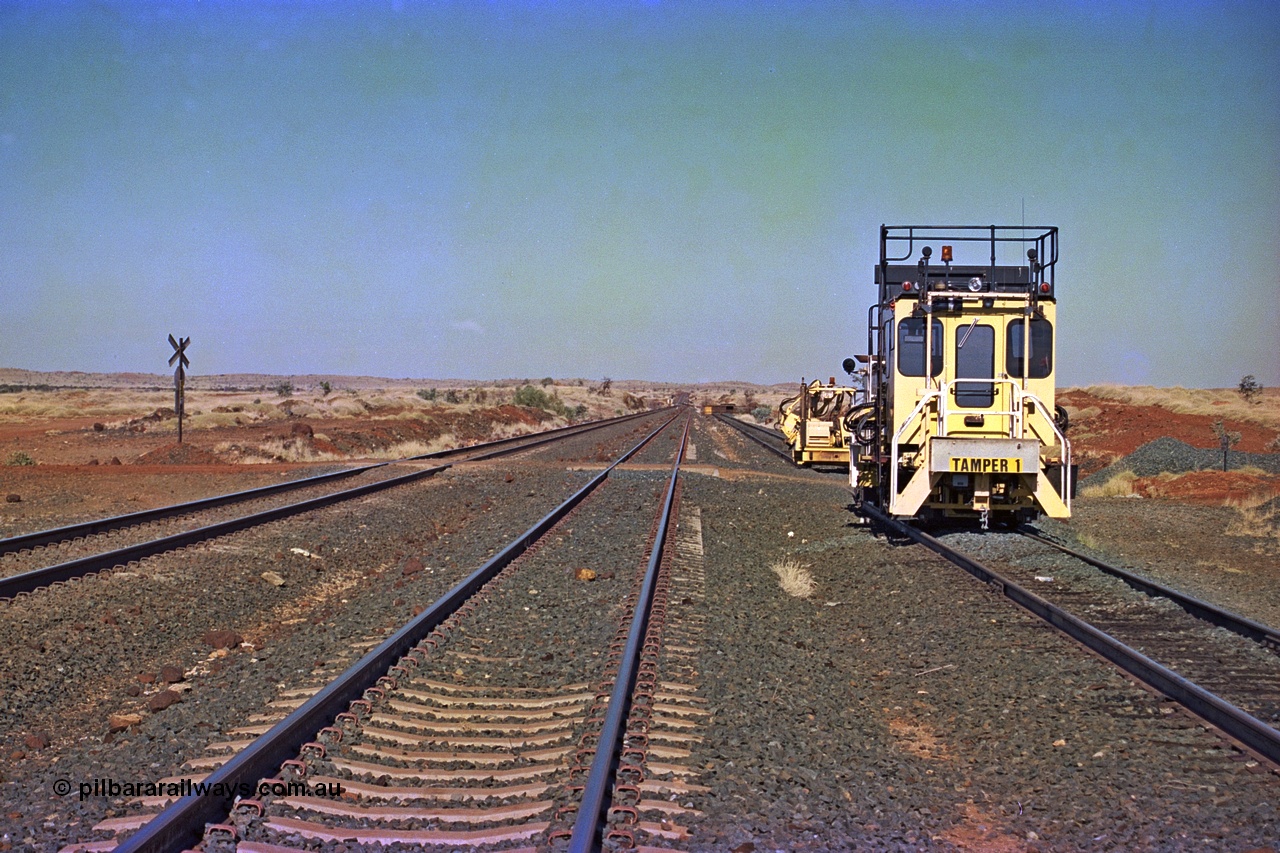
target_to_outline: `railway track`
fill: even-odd
[[[682,836],[681,815],[695,815],[696,772],[684,764],[703,714],[692,662],[701,627],[681,610],[702,597],[701,548],[696,513],[676,531],[680,465],[688,430],[686,418],[668,476],[618,467],[645,452],[674,421],[661,425],[408,624],[396,631],[335,678],[300,687],[281,697],[273,716],[248,723],[193,766],[212,770],[184,777],[192,784],[256,788],[262,779],[272,779],[277,791],[246,798],[229,814],[218,797],[191,794],[150,815],[160,801],[135,802],[135,814],[98,826],[100,833],[136,831],[117,850],[178,850],[204,839],[206,849],[233,849],[263,853],[348,842],[562,847],[573,850],[598,850],[601,844],[671,848]],[[647,534],[628,517],[643,508],[655,519]],[[69,845],[65,850],[114,848],[114,838]]]
[[[457,464],[490,459],[527,450],[651,415],[646,412],[634,415],[410,457],[403,460],[371,464],[289,482],[2,539],[0,545],[0,601],[189,545],[428,478]],[[355,477],[369,481],[353,487],[335,490],[333,486]],[[48,564],[49,554],[56,554],[60,562]]]
[[[1276,764],[1280,762],[1280,661],[1271,652],[1280,651],[1280,631],[1068,548],[1025,528],[1018,533],[1117,579],[1110,587],[1080,582],[1067,589],[1063,572],[1056,570],[1052,576],[1002,563],[999,573],[926,534],[867,505],[866,514],[944,556],[1019,604]],[[717,419],[735,428],[770,452],[789,460],[790,455],[772,431],[718,414]],[[1142,595],[1117,603],[1120,583]],[[1044,589],[1043,583],[1054,585],[1042,598],[1016,582]],[[1214,627],[1252,642],[1235,642],[1215,634]],[[1173,607],[1150,606],[1151,598],[1169,602]],[[1089,623],[1071,613],[1088,614]],[[1156,658],[1170,662],[1166,667],[1156,662]]]
[[[1220,636],[1180,606],[1152,606],[1150,597],[1133,594],[1127,598],[1118,594],[1119,580],[1107,585],[1079,577],[1069,584],[1060,570],[1053,575],[1038,574],[1033,561],[1021,567],[1002,559],[999,572],[932,536],[884,514],[876,506],[864,505],[861,511],[881,525],[924,545],[985,583],[999,593],[1171,699],[1276,766],[1280,764],[1280,661],[1262,645],[1233,636]],[[1254,630],[1254,623],[1236,618],[1242,632]],[[1046,590],[1044,597],[1032,592],[1018,581]],[[1226,621],[1230,615],[1215,608],[1217,620]]]
[[[781,435],[775,430],[748,423],[722,414],[717,414],[713,416],[719,421],[737,430],[749,439],[772,453],[785,459],[789,462],[794,462],[789,448],[782,439]]]
[[[1280,655],[1280,631],[1258,622],[1228,611],[1220,607],[1068,547],[1057,541],[1033,530],[1022,528],[1017,531],[1025,537],[1050,547],[1125,583],[1129,587],[1147,595],[1165,599],[1177,605],[1192,616],[1256,642]]]

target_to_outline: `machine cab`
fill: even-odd
[[[1068,517],[1070,492],[1061,475],[1069,464],[1069,445],[1054,417],[1056,308],[1053,268],[1057,255],[1057,228],[1027,233],[1015,227],[978,226],[944,229],[929,226],[887,227],[882,228],[882,260],[875,270],[880,303],[873,309],[873,346],[883,355],[877,415],[884,463],[882,495],[891,514],[912,517],[925,508],[951,515],[1006,513],[1021,517],[1040,511],[1053,517]],[[1026,246],[1024,264],[997,263],[997,248],[1017,241]],[[991,249],[985,263],[974,263],[972,242]],[[959,249],[969,249],[967,263],[958,263]],[[904,244],[907,252],[895,258],[890,252]]]

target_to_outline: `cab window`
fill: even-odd
[[[925,376],[925,322],[923,318],[905,318],[898,323],[898,369],[901,374],[907,376]],[[942,345],[943,331],[941,322],[935,319],[932,323],[931,362],[931,375],[938,376],[942,373],[943,353]]]
[[[1050,376],[1052,372],[1053,334],[1051,322],[1043,318],[1031,318],[1030,323],[1030,372],[1024,371],[1024,347],[1025,321],[1020,319],[1010,323],[1007,330],[1006,364],[1009,376],[1015,378],[1045,378]]]
[[[965,378],[990,380],[994,378],[995,327],[988,325],[975,324],[956,329],[955,374],[957,380]],[[968,408],[988,408],[994,404],[994,382],[967,382],[957,381],[954,386],[956,406]]]

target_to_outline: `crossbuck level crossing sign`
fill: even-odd
[[[175,385],[175,410],[178,420],[178,442],[182,443],[184,412],[185,369],[189,364],[189,360],[186,354],[186,349],[190,342],[190,336],[177,340],[171,333],[167,339],[175,351],[168,362],[170,366],[177,364],[174,375]]]

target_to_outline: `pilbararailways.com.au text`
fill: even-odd
[[[53,786],[54,794],[65,796],[75,791],[81,801],[91,798],[111,797],[168,797],[179,798],[193,795],[223,798],[229,800],[236,798],[258,798],[269,795],[278,796],[340,796],[344,789],[339,781],[310,783],[302,781],[263,780],[257,783],[243,782],[205,782],[187,778],[170,781],[121,781],[100,778],[76,783],[63,779],[56,780]]]

